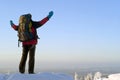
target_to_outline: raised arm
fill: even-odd
[[[18,26],[14,24],[12,20],[10,20],[10,24],[13,29],[17,31],[18,30]]]
[[[44,18],[40,21],[36,22],[37,21],[33,21],[33,26],[34,24],[36,28],[38,28],[45,24],[52,16],[53,15],[53,11],[50,11],[48,16]]]

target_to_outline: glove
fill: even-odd
[[[50,19],[52,17],[53,13],[53,11],[50,11],[48,16],[46,16]]]
[[[10,20],[10,25],[13,26],[14,25],[12,20]]]

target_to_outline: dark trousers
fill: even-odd
[[[25,71],[25,67],[27,59],[28,53],[29,55],[28,68],[28,72],[30,73],[34,73],[34,69],[35,55],[35,50],[36,46],[34,45],[23,45],[23,48],[21,60],[19,66],[19,71],[20,73],[24,73]]]

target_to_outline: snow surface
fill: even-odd
[[[116,74],[111,74],[107,76],[109,77],[102,77],[101,78],[102,74],[103,73],[97,72],[93,75],[90,73],[83,77],[83,78],[79,76],[81,75],[79,75],[76,73],[75,72],[74,79],[75,80],[120,80],[120,73]]]
[[[109,78],[105,78],[97,79],[98,80],[120,80],[120,73],[116,74],[112,74],[107,77]]]
[[[120,73],[116,74],[112,74],[108,76],[109,80],[120,80]]]
[[[95,79],[98,80],[120,80],[120,73],[116,74],[111,74],[107,77],[109,78],[105,78]]]
[[[44,73],[30,74],[22,74],[18,73],[8,74],[0,74],[0,80],[92,80],[90,78],[81,79],[77,79],[78,74],[77,76],[76,72],[74,78],[73,76],[62,73],[51,73],[47,72],[49,73]],[[120,80],[120,73],[116,74],[112,74],[107,77],[109,78],[103,78],[95,79],[95,77],[93,80]],[[91,76],[90,74],[89,76]],[[94,78],[95,76],[96,76],[95,74]]]
[[[10,75],[6,74],[0,74],[0,80],[74,80],[72,76],[66,74],[58,73],[44,73],[30,74],[25,74],[15,73],[13,74],[8,74]]]

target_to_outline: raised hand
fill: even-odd
[[[46,16],[50,19],[53,15],[53,11],[50,11],[48,16]]]

